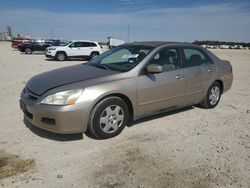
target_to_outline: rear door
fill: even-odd
[[[79,51],[78,56],[89,56],[91,54],[93,47],[92,43],[90,42],[81,42],[81,47]]]
[[[168,108],[175,107],[182,104],[185,102],[186,84],[186,75],[185,71],[182,67],[179,49],[176,47],[169,47],[159,50],[153,57],[146,66],[150,64],[158,64],[163,66],[163,72],[158,74],[150,74],[145,71],[138,77],[137,86],[138,109],[139,115],[143,115],[164,109]]]
[[[183,56],[183,66],[185,67],[187,75],[186,74],[187,84],[187,102],[200,102],[204,96],[204,91],[208,84],[208,82],[211,78],[210,77],[214,74],[215,70],[211,60],[210,59],[201,49],[194,47],[184,47],[182,48]]]

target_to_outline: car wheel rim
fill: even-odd
[[[122,124],[124,120],[124,114],[123,110],[120,106],[116,105],[110,105],[112,106],[108,106],[101,114],[99,124],[100,122],[100,127],[103,132],[108,133],[113,133],[117,131],[118,129]]]
[[[214,86],[210,91],[209,97],[209,101],[211,105],[215,105],[218,101],[220,96],[220,88],[218,86]]]
[[[64,60],[64,55],[63,54],[59,54],[58,57],[59,60]]]
[[[29,54],[31,53],[31,50],[30,49],[26,49],[26,53]]]

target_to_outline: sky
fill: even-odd
[[[31,0],[0,0],[0,32],[5,31],[7,25],[11,26],[12,30],[15,35],[19,33],[31,35],[34,38],[50,38],[50,37],[69,40],[82,39],[100,41],[106,41],[109,36],[116,37],[127,41],[158,40],[190,42],[197,40],[210,40],[231,41],[250,42],[250,0],[187,0],[183,1],[175,0],[70,0],[56,0],[52,1],[44,0],[37,1]],[[128,33],[128,27],[130,32]]]

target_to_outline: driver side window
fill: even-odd
[[[162,49],[151,59],[150,64],[157,64],[162,66],[163,67],[163,71],[168,71],[177,69],[181,68],[181,64],[179,50],[178,48],[166,48]]]
[[[75,42],[73,43],[68,47],[75,48],[81,47],[81,42]]]

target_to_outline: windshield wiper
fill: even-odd
[[[111,69],[107,66],[102,64],[92,64],[93,66],[104,69],[109,70]]]

